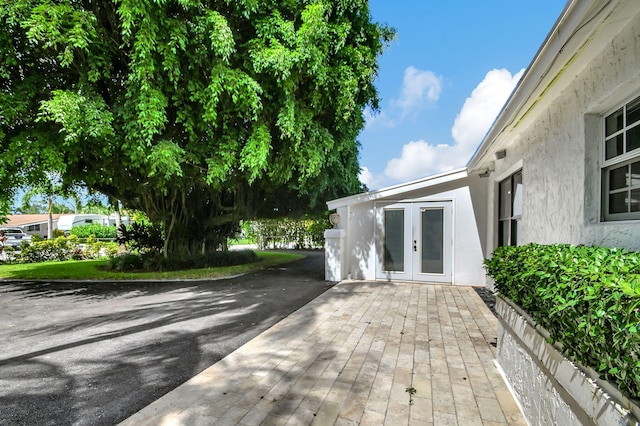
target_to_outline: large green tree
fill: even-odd
[[[147,214],[152,221],[162,223],[167,243],[164,252],[212,249],[240,218],[299,212],[319,204],[319,199],[348,195],[360,191],[357,136],[363,125],[363,107],[377,108],[377,95],[373,82],[377,69],[377,58],[394,31],[371,21],[367,0],[111,0],[0,0],[0,189],[0,199],[7,199],[15,187],[43,180],[49,170],[61,173],[66,184],[82,183]]]

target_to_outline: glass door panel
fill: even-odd
[[[452,201],[440,202],[403,202],[384,204],[380,203],[376,208],[376,277],[380,279],[406,281],[418,281],[444,283],[452,283],[452,252],[453,248],[452,233]]]
[[[405,239],[404,240],[405,213],[404,209],[386,209],[384,212],[384,226],[383,249],[383,271],[404,271]]]
[[[421,240],[420,261],[422,273],[441,274],[444,272],[444,209],[423,209],[421,212]]]

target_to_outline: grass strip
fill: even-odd
[[[108,260],[90,260],[36,263],[28,264],[6,264],[0,265],[0,279],[51,280],[168,280],[191,279],[210,279],[247,273],[272,266],[291,262],[306,257],[300,254],[268,251],[258,251],[259,261],[254,263],[224,267],[162,272],[118,272],[99,269],[107,265]]]

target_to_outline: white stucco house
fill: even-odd
[[[339,215],[338,227],[326,231],[326,278],[331,281],[344,279],[421,281],[457,285],[486,285],[482,261],[501,244],[564,243],[609,246],[640,250],[640,0],[570,0],[474,155],[463,169],[367,193],[330,201],[327,207]]]

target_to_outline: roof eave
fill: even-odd
[[[344,207],[365,202],[391,197],[417,190],[428,188],[436,185],[450,182],[468,177],[467,168],[460,168],[451,171],[426,177],[380,189],[334,200],[328,201],[327,204],[329,210],[334,210],[340,207]]]
[[[471,174],[482,168],[481,164],[490,153],[493,145],[498,138],[515,120],[533,93],[552,68],[555,59],[565,44],[579,27],[585,14],[598,0],[570,0],[565,7],[520,80],[476,151],[467,164],[467,168]]]

